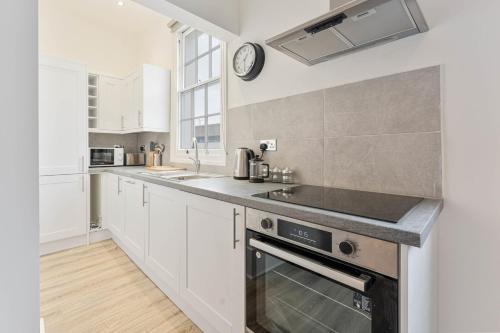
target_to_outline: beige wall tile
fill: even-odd
[[[252,118],[251,114],[253,106],[251,105],[230,109],[227,113],[227,142],[232,142],[246,140],[253,140],[253,129],[254,125],[252,122]]]
[[[440,68],[436,66],[423,69],[336,87],[325,90],[325,137],[331,137],[399,133],[430,132],[439,131],[441,126],[440,121]]]
[[[441,197],[441,138],[440,133],[414,133],[412,134],[403,134],[368,136],[332,138],[325,138],[325,186],[337,187],[429,197]]]
[[[324,138],[301,139],[297,140],[292,138],[290,139],[282,139],[278,141],[278,150],[275,152],[266,152],[264,158],[272,167],[278,166],[282,169],[286,167],[291,168],[294,172],[296,182],[306,184],[322,186],[323,184]]]
[[[251,121],[253,133],[253,138],[257,140],[274,138],[281,139],[323,138],[323,133],[324,100],[323,91],[317,91],[298,95],[256,104],[251,106]]]

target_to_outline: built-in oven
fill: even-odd
[[[104,147],[93,147],[89,149],[90,163],[90,167],[118,166],[124,166],[124,148],[122,147],[102,148]]]
[[[257,333],[312,333],[316,332],[365,333],[398,332],[398,248],[396,244],[280,216],[247,208],[246,257],[246,309],[247,331]]]

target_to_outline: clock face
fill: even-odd
[[[234,57],[233,62],[233,67],[236,75],[240,76],[244,76],[250,73],[255,64],[256,56],[256,52],[254,46],[250,44],[245,44],[238,49]]]

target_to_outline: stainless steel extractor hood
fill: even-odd
[[[323,15],[266,41],[266,44],[282,52],[307,65],[313,65],[330,59],[336,56],[366,47],[402,38],[419,33],[427,31],[428,27],[416,0],[330,0],[330,11]]]

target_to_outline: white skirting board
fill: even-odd
[[[70,238],[49,242],[43,243],[40,244],[39,251],[41,256],[56,252],[70,249],[76,247],[87,245],[87,235],[81,235],[83,236],[78,236]]]
[[[90,232],[89,235],[89,242],[90,244],[113,238],[110,231],[106,229],[101,229],[103,230],[94,231]]]
[[[91,232],[87,235],[83,235],[61,240],[44,243],[40,243],[39,250],[40,256],[41,256],[73,248],[86,245],[112,238],[111,237],[111,233],[106,229],[97,231]]]

